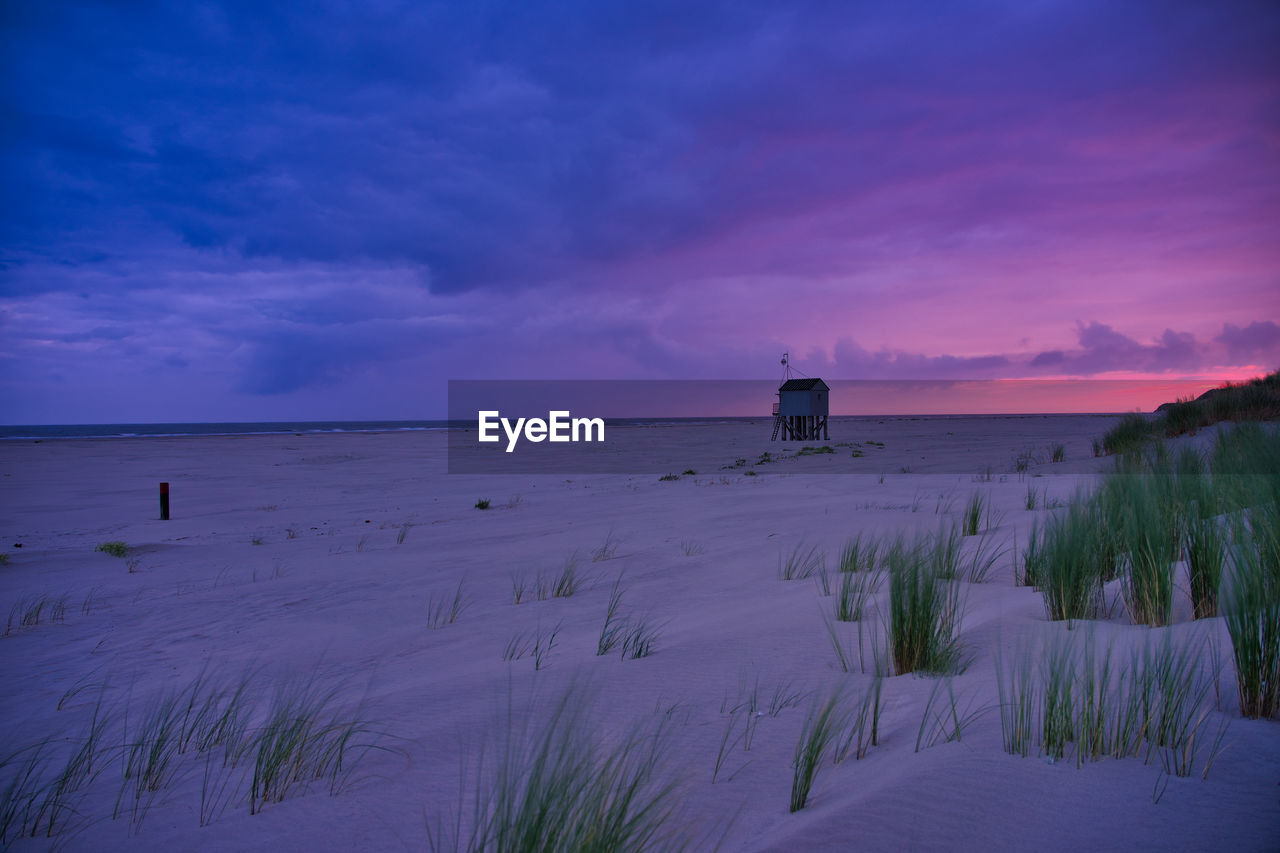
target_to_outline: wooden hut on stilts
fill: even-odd
[[[789,355],[784,353],[782,360],[784,375],[777,393],[778,401],[773,404],[774,423],[772,440],[828,440],[829,388],[820,378],[793,377],[789,362]]]

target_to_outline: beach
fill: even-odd
[[[1114,466],[1091,451],[1115,415],[868,419],[832,426],[828,454],[769,440],[769,422],[647,426],[624,473],[450,474],[444,432],[122,438],[0,442],[0,616],[10,614],[0,656],[8,687],[0,697],[3,752],[12,756],[40,743],[59,756],[98,718],[106,720],[100,760],[57,815],[57,832],[9,841],[13,850],[422,850],[450,826],[466,828],[476,796],[513,732],[538,730],[568,690],[589,734],[607,747],[631,732],[659,728],[665,745],[653,772],[677,790],[667,826],[696,850],[1278,849],[1280,836],[1280,737],[1274,721],[1243,719],[1237,709],[1229,638],[1220,618],[1194,619],[1186,588],[1179,588],[1168,628],[1134,625],[1121,605],[1096,619],[1050,622],[1040,593],[1018,583],[1028,533]],[[1088,641],[1125,659],[1166,636],[1210,669],[1192,773],[1172,773],[1156,751],[1125,758],[1009,754],[1003,746],[997,664],[1029,644]],[[260,709],[292,684],[325,693],[331,707],[362,720],[347,760],[257,801],[252,757],[230,762],[226,745],[175,748],[152,791],[124,779],[130,733],[165,696],[183,695],[199,677],[207,684],[249,684]],[[976,535],[959,537],[962,603],[958,631],[966,661],[953,675],[874,675],[876,650],[885,647],[886,582],[871,589],[859,620],[834,620],[841,550],[851,537],[922,538],[959,523],[975,494],[986,504]],[[853,703],[877,682],[883,699],[876,740],[861,756],[823,757],[804,808],[789,812],[798,739],[815,707],[839,689]],[[637,656],[625,640],[599,655],[612,599],[620,636],[647,643]],[[1208,446],[1215,428],[1168,442],[1171,448]],[[158,483],[170,484],[172,519],[158,520]],[[94,549],[123,542],[121,557]],[[21,624],[39,600],[40,619]]]

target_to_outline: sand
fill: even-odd
[[[925,704],[939,679],[906,675],[887,679],[881,741],[864,759],[823,764],[806,810],[788,814],[793,751],[812,696],[841,683],[856,694],[872,676],[840,671],[823,623],[833,604],[814,581],[779,581],[779,558],[802,542],[822,548],[832,569],[847,536],[933,530],[958,515],[975,490],[989,496],[997,515],[987,543],[1011,550],[1050,509],[1024,507],[1028,484],[1061,502],[1111,464],[1091,457],[1090,446],[1114,419],[1084,417],[884,420],[831,442],[876,440],[859,459],[846,451],[743,469],[720,467],[785,446],[741,426],[655,427],[652,440],[701,473],[665,482],[652,475],[450,475],[441,433],[72,440],[0,443],[1,617],[32,596],[66,597],[63,620],[13,627],[0,642],[0,734],[5,755],[44,738],[77,736],[96,702],[134,714],[204,670],[228,678],[257,666],[263,685],[319,673],[385,733],[336,797],[320,782],[252,815],[241,789],[201,827],[204,761],[185,753],[139,825],[111,815],[120,789],[118,757],[84,791],[64,833],[13,843],[13,849],[423,850],[428,819],[456,811],[460,778],[497,748],[507,705],[536,721],[569,684],[589,685],[595,697],[585,711],[605,738],[636,721],[663,719],[673,745],[665,772],[681,784],[682,823],[697,839],[692,849],[763,850],[1280,849],[1280,723],[1239,718],[1227,637],[1219,619],[1192,621],[1182,592],[1173,637],[1217,649],[1225,666],[1214,724],[1227,723],[1224,748],[1207,777],[1171,778],[1140,757],[1087,763],[1010,756],[1002,750],[993,656],[1023,639],[1066,633],[1065,625],[1046,622],[1039,593],[1014,584],[1014,555],[1006,552],[984,583],[967,584],[962,634],[972,661],[951,683],[965,708],[978,712],[959,740],[916,749]],[[661,628],[651,655],[633,660],[595,654],[611,586],[623,575],[623,611]],[[797,705],[756,718],[751,750],[732,748],[712,783],[728,713],[758,681],[765,704],[779,687],[806,694]],[[586,582],[573,597],[512,603],[511,573],[551,578],[576,551]],[[1119,610],[1085,629],[1123,651],[1150,634]],[[538,670],[532,655],[504,662],[508,642],[559,626],[554,645]],[[461,580],[468,605],[453,624],[430,628],[431,602],[451,597]],[[156,485],[171,482],[173,520],[157,521]],[[129,544],[125,559],[93,550],[109,539]],[[1050,463],[1049,446],[1066,446],[1066,461]],[[1032,458],[1028,471],[1015,471],[1020,454]],[[857,626],[837,625],[851,643]]]

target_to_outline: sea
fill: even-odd
[[[25,425],[0,425],[0,440],[97,439],[155,437],[172,437],[352,433],[421,432],[474,429],[477,423],[473,420],[279,421],[261,422]],[[611,426],[648,426],[745,423],[772,421],[770,417],[705,417],[607,418],[606,423]],[[972,415],[962,414],[900,415],[832,415],[832,426],[841,421],[881,421],[887,418],[906,418],[920,420],[979,417],[1009,418],[1026,417],[1061,417],[1061,414],[1026,414]],[[1082,415],[1110,413],[1080,413],[1065,416],[1076,417]]]

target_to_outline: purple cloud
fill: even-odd
[[[760,376],[787,348],[842,376],[935,377],[1228,371],[1280,361],[1276,270],[1280,268],[1280,176],[1274,168],[1280,8],[1247,0],[1194,8],[1152,3],[942,4],[602,4],[582,1],[552,4],[336,3],[323,13],[289,2],[6,4],[0,22],[5,71],[0,98],[0,177],[8,191],[0,215],[0,355],[13,367],[0,390],[30,413],[100,409],[94,387],[117,387],[123,400],[181,373],[197,407],[335,406],[356,416],[402,405],[403,384],[470,375]],[[41,388],[56,381],[72,386],[56,409]]]

